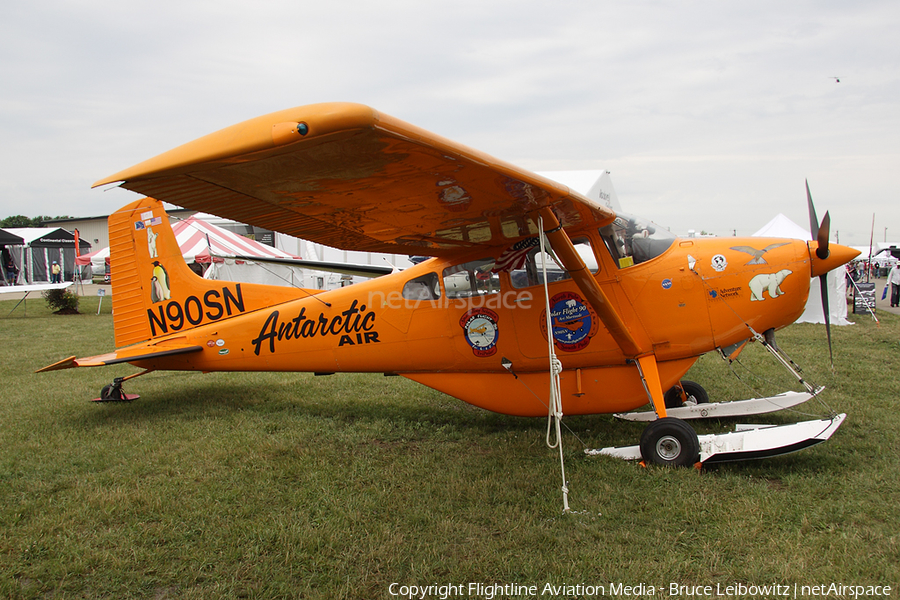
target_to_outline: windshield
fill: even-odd
[[[673,243],[675,236],[665,229],[649,220],[625,213],[618,213],[615,222],[598,230],[608,250],[619,268],[626,268],[649,260],[665,252]]]

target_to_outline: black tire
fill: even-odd
[[[641,456],[645,462],[663,466],[685,467],[695,464],[699,459],[699,443],[697,435],[691,426],[682,420],[671,417],[665,417],[649,424],[641,436],[640,445]]]
[[[102,388],[100,396],[100,400],[115,401],[120,401],[124,399],[124,397],[120,387],[113,384],[107,384]]]
[[[682,388],[688,400],[697,404],[704,404],[709,402],[709,396],[706,390],[698,383],[688,380],[683,380],[665,393],[664,398],[666,408],[678,408],[684,406],[681,394]]]

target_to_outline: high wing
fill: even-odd
[[[95,187],[120,181],[123,187],[167,202],[344,249],[414,255],[447,256],[468,249],[505,247],[525,236],[536,234],[536,225],[527,215],[550,206],[563,227],[603,226],[615,218],[613,211],[557,183],[359,104],[329,103],[298,107],[259,117],[213,133],[94,183]]]

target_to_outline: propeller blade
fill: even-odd
[[[816,237],[818,244],[816,252],[817,257],[824,260],[830,255],[829,249],[830,225],[830,214],[826,211],[819,228]]]
[[[808,203],[808,208],[810,224],[811,239],[818,239],[819,227],[819,223],[816,214],[807,179],[806,184],[806,188]]]
[[[810,225],[811,239],[817,240],[818,244],[816,252],[816,256],[821,259],[826,259],[829,255],[828,247],[830,234],[830,216],[827,211],[820,224],[818,220],[807,180],[806,187]]]
[[[830,252],[828,247],[830,234],[830,216],[827,211],[820,225],[818,221],[807,179],[806,187],[810,225],[811,238],[817,240],[816,256],[822,260],[829,258]],[[826,329],[832,372],[834,367],[832,341],[830,327],[830,306],[828,296],[827,272],[819,276],[822,303]]]
[[[825,318],[826,329],[830,359],[832,371],[834,371],[834,366],[832,342],[830,327],[830,306],[828,298],[828,293],[827,274],[819,275],[822,302],[824,318]]]

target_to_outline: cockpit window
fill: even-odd
[[[651,222],[625,213],[618,213],[615,221],[611,224],[601,228],[599,232],[609,252],[619,268],[626,268],[647,261],[660,255],[670,247],[675,239],[670,232]]]
[[[546,252],[542,253],[537,245],[527,252],[521,265],[510,271],[510,277],[513,287],[520,289],[536,285],[543,284],[543,268],[546,264],[547,283],[571,278],[569,274],[563,267],[550,248],[546,246]],[[573,241],[575,249],[591,272],[596,273],[598,269],[598,265],[590,243],[586,238],[578,238]]]

